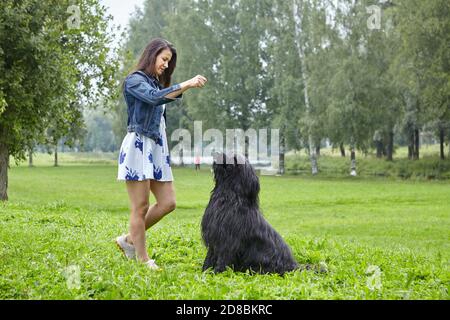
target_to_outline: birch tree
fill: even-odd
[[[311,170],[313,175],[318,174],[318,168],[316,150],[316,146],[312,134],[312,110],[309,97],[308,74],[305,52],[307,45],[307,35],[304,29],[304,10],[300,13],[299,8],[305,8],[303,0],[293,0],[292,5],[293,20],[295,25],[295,42],[297,49],[301,68],[301,72],[303,83],[303,88],[304,100],[306,111],[305,118],[306,122],[305,122],[308,127],[308,145],[311,164]]]

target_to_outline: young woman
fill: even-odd
[[[118,180],[125,180],[130,202],[130,215],[129,234],[119,236],[116,240],[117,246],[130,259],[136,258],[152,269],[159,269],[154,260],[149,259],[146,247],[145,231],[158,222],[167,214],[175,209],[175,195],[168,147],[165,129],[166,104],[181,98],[183,92],[192,88],[202,88],[208,79],[200,75],[179,84],[171,85],[171,77],[176,66],[177,54],[176,49],[167,40],[157,38],[151,41],[146,47],[140,58],[135,71],[126,77],[123,87],[123,92],[127,107],[128,114],[127,133],[122,143],[120,151],[118,173]],[[150,207],[149,200],[150,191],[154,194],[157,202]]]

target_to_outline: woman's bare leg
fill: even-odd
[[[150,188],[156,199],[156,203],[149,208],[145,216],[145,229],[147,230],[158,222],[166,215],[174,210],[176,206],[175,194],[174,187],[172,182],[161,182],[153,180],[150,184]],[[133,244],[134,242],[133,238],[127,235],[127,242]]]
[[[155,195],[156,201],[154,205],[150,207],[145,217],[145,223],[146,229],[151,227],[162,219],[166,215],[176,209],[176,203],[174,187],[172,182],[164,182],[152,181],[151,186],[151,192]]]
[[[149,207],[150,180],[144,181],[127,181],[126,183],[130,201],[130,216],[129,237],[135,247],[138,260],[145,262],[149,260],[149,259],[146,247],[145,226],[145,217]]]

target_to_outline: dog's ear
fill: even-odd
[[[247,162],[244,167],[244,172],[246,184],[247,192],[251,198],[257,198],[259,193],[260,189],[259,179],[250,163]]]
[[[257,200],[260,189],[259,179],[249,161],[243,157],[244,161],[244,164],[237,164],[243,160],[241,159],[236,159],[235,166],[233,166],[235,179],[236,184],[236,188],[240,193],[244,195],[249,199]]]

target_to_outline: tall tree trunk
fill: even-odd
[[[57,145],[55,146],[54,157],[54,166],[57,167],[58,167],[58,156]]]
[[[382,130],[376,130],[373,137],[373,140],[375,144],[376,148],[376,157],[379,159],[383,157],[383,151],[384,147],[383,143]]]
[[[28,154],[29,162],[29,167],[33,167],[33,148],[29,148]]]
[[[445,160],[444,148],[445,136],[445,132],[444,128],[440,128],[440,132],[439,136],[440,140],[440,159]]]
[[[388,131],[388,137],[387,154],[387,161],[393,161],[393,156],[394,138],[394,133],[392,129]]]
[[[383,145],[382,141],[377,141],[375,142],[376,144],[377,153],[376,151],[376,157],[380,159],[381,157],[382,159],[383,153]]]
[[[351,176],[355,176],[357,175],[356,168],[356,160],[355,147],[353,142],[351,145],[351,170],[350,174]]]
[[[7,190],[8,188],[8,179],[9,157],[9,153],[8,149],[6,145],[0,142],[0,201],[4,201],[8,200]]]
[[[321,149],[320,145],[317,145],[316,148],[316,153],[317,157],[320,157],[320,149]]]
[[[340,143],[340,147],[339,145],[341,154],[342,157],[346,157],[344,145],[343,143]]]
[[[311,134],[309,138],[310,144],[310,157],[312,174],[315,175],[318,173],[318,168],[317,157],[316,155],[314,146],[311,146],[313,143]]]
[[[305,57],[304,48],[304,44],[301,39],[301,36],[303,32],[301,28],[302,20],[301,22],[302,17],[299,13],[298,6],[296,0],[293,0],[293,17],[295,24],[295,28],[296,44],[300,61],[302,77],[303,82],[304,86],[304,95],[307,117],[310,118],[311,116],[311,108],[309,100],[308,87],[308,78],[307,74]],[[315,175],[318,173],[318,167],[317,160],[316,151],[311,133],[312,129],[310,125],[308,125],[308,140],[312,174]]]
[[[414,131],[412,128],[410,132],[409,130],[408,139],[408,158],[413,161],[415,153],[414,146]]]
[[[383,144],[382,152],[382,156],[385,157],[387,157],[388,154],[387,151],[388,153],[387,148],[388,148],[387,144],[385,144],[387,145]]]
[[[278,174],[283,175],[285,174],[285,139],[284,134],[282,134],[280,139],[280,143],[279,160],[279,170]]]
[[[420,147],[420,133],[419,129],[415,129],[414,132],[414,159],[417,160],[419,159],[419,155],[420,155],[419,151]]]

